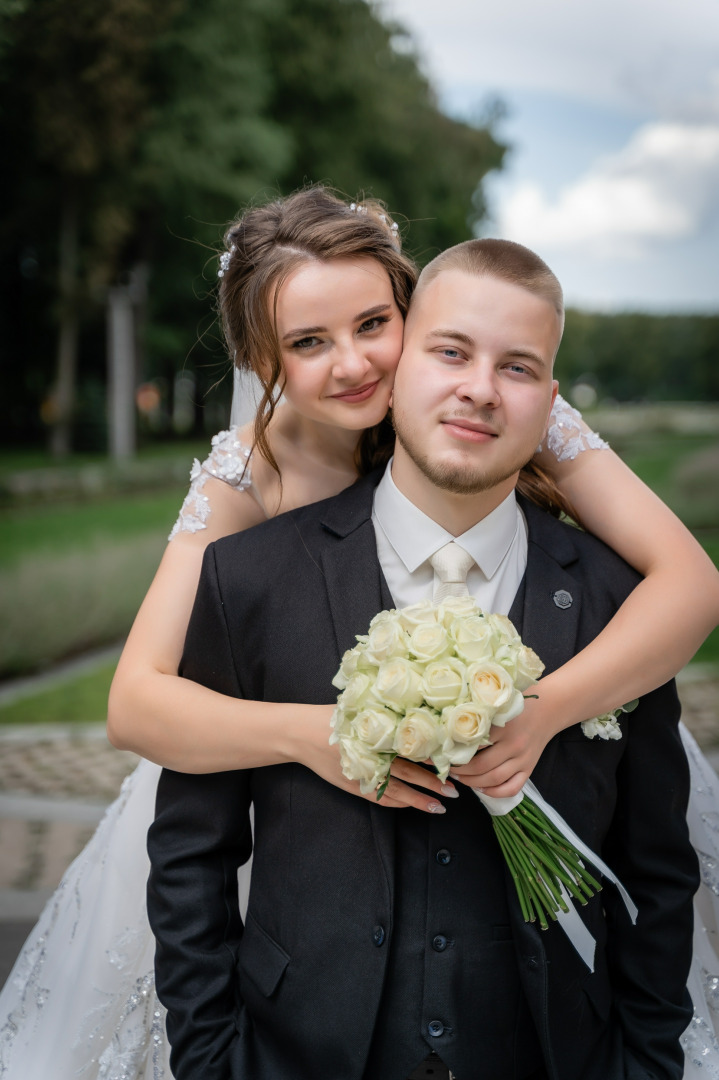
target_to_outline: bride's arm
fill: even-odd
[[[644,576],[599,636],[563,666],[539,682],[539,700],[529,700],[522,716],[496,733],[495,745],[482,752],[459,776],[498,795],[512,794],[526,780],[550,737],[563,728],[607,712],[646,693],[672,678],[690,659],[719,620],[719,573],[694,537],[660,499],[584,424],[576,411],[564,414],[564,423],[550,428],[550,437],[535,460],[551,475],[576,509],[586,528],[602,539]]]
[[[205,548],[209,542],[263,521],[265,515],[249,491],[232,487],[218,478],[203,478],[201,491],[188,496],[183,510],[186,528],[176,531],[167,547],[155,577],[137,615],[124,648],[111,687],[108,706],[108,736],[113,745],[136,753],[177,771],[204,773],[298,761],[335,785],[359,795],[359,785],[342,777],[337,747],[329,747],[331,706],[325,706],[245,701],[227,697],[177,675]],[[442,794],[437,778],[415,764],[398,762],[383,804],[396,807],[411,806],[436,813],[437,797],[401,783],[400,778]]]

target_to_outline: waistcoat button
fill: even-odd
[[[385,930],[381,925],[377,925],[374,929],[372,937],[373,944],[378,947],[382,945],[385,939]]]
[[[450,863],[452,856],[450,851],[445,848],[440,848],[436,853],[435,857],[437,862],[441,865],[446,865]]]
[[[428,1032],[431,1037],[439,1037],[443,1034],[445,1029],[443,1023],[438,1020],[434,1020],[428,1023]]]
[[[444,951],[447,947],[448,943],[446,936],[442,935],[438,935],[433,938],[432,945],[435,951],[440,952]]]

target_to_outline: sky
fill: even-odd
[[[482,118],[493,96],[502,100],[508,113],[495,130],[512,147],[503,170],[485,182],[492,216],[482,231],[521,242],[539,252],[560,278],[569,304],[597,310],[719,311],[719,0],[514,0],[492,3],[470,0],[380,0],[383,17],[401,22],[409,31],[446,112],[464,119]]]

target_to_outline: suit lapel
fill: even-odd
[[[366,633],[373,617],[382,610],[393,607],[393,601],[378,560],[374,528],[371,518],[374,489],[381,474],[372,474],[329,503],[322,524],[328,537],[320,557],[327,591],[327,600],[333,623],[339,656],[356,644],[356,635]],[[371,822],[379,859],[384,871],[389,910],[393,909],[394,858],[395,848],[395,813],[382,807],[369,805]]]

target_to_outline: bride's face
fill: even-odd
[[[402,349],[403,319],[395,301],[390,279],[384,267],[372,257],[303,263],[285,281],[278,292],[276,311],[278,339],[282,356],[285,380],[284,397],[300,414],[315,421],[358,431],[378,423],[387,412],[395,372]]]

